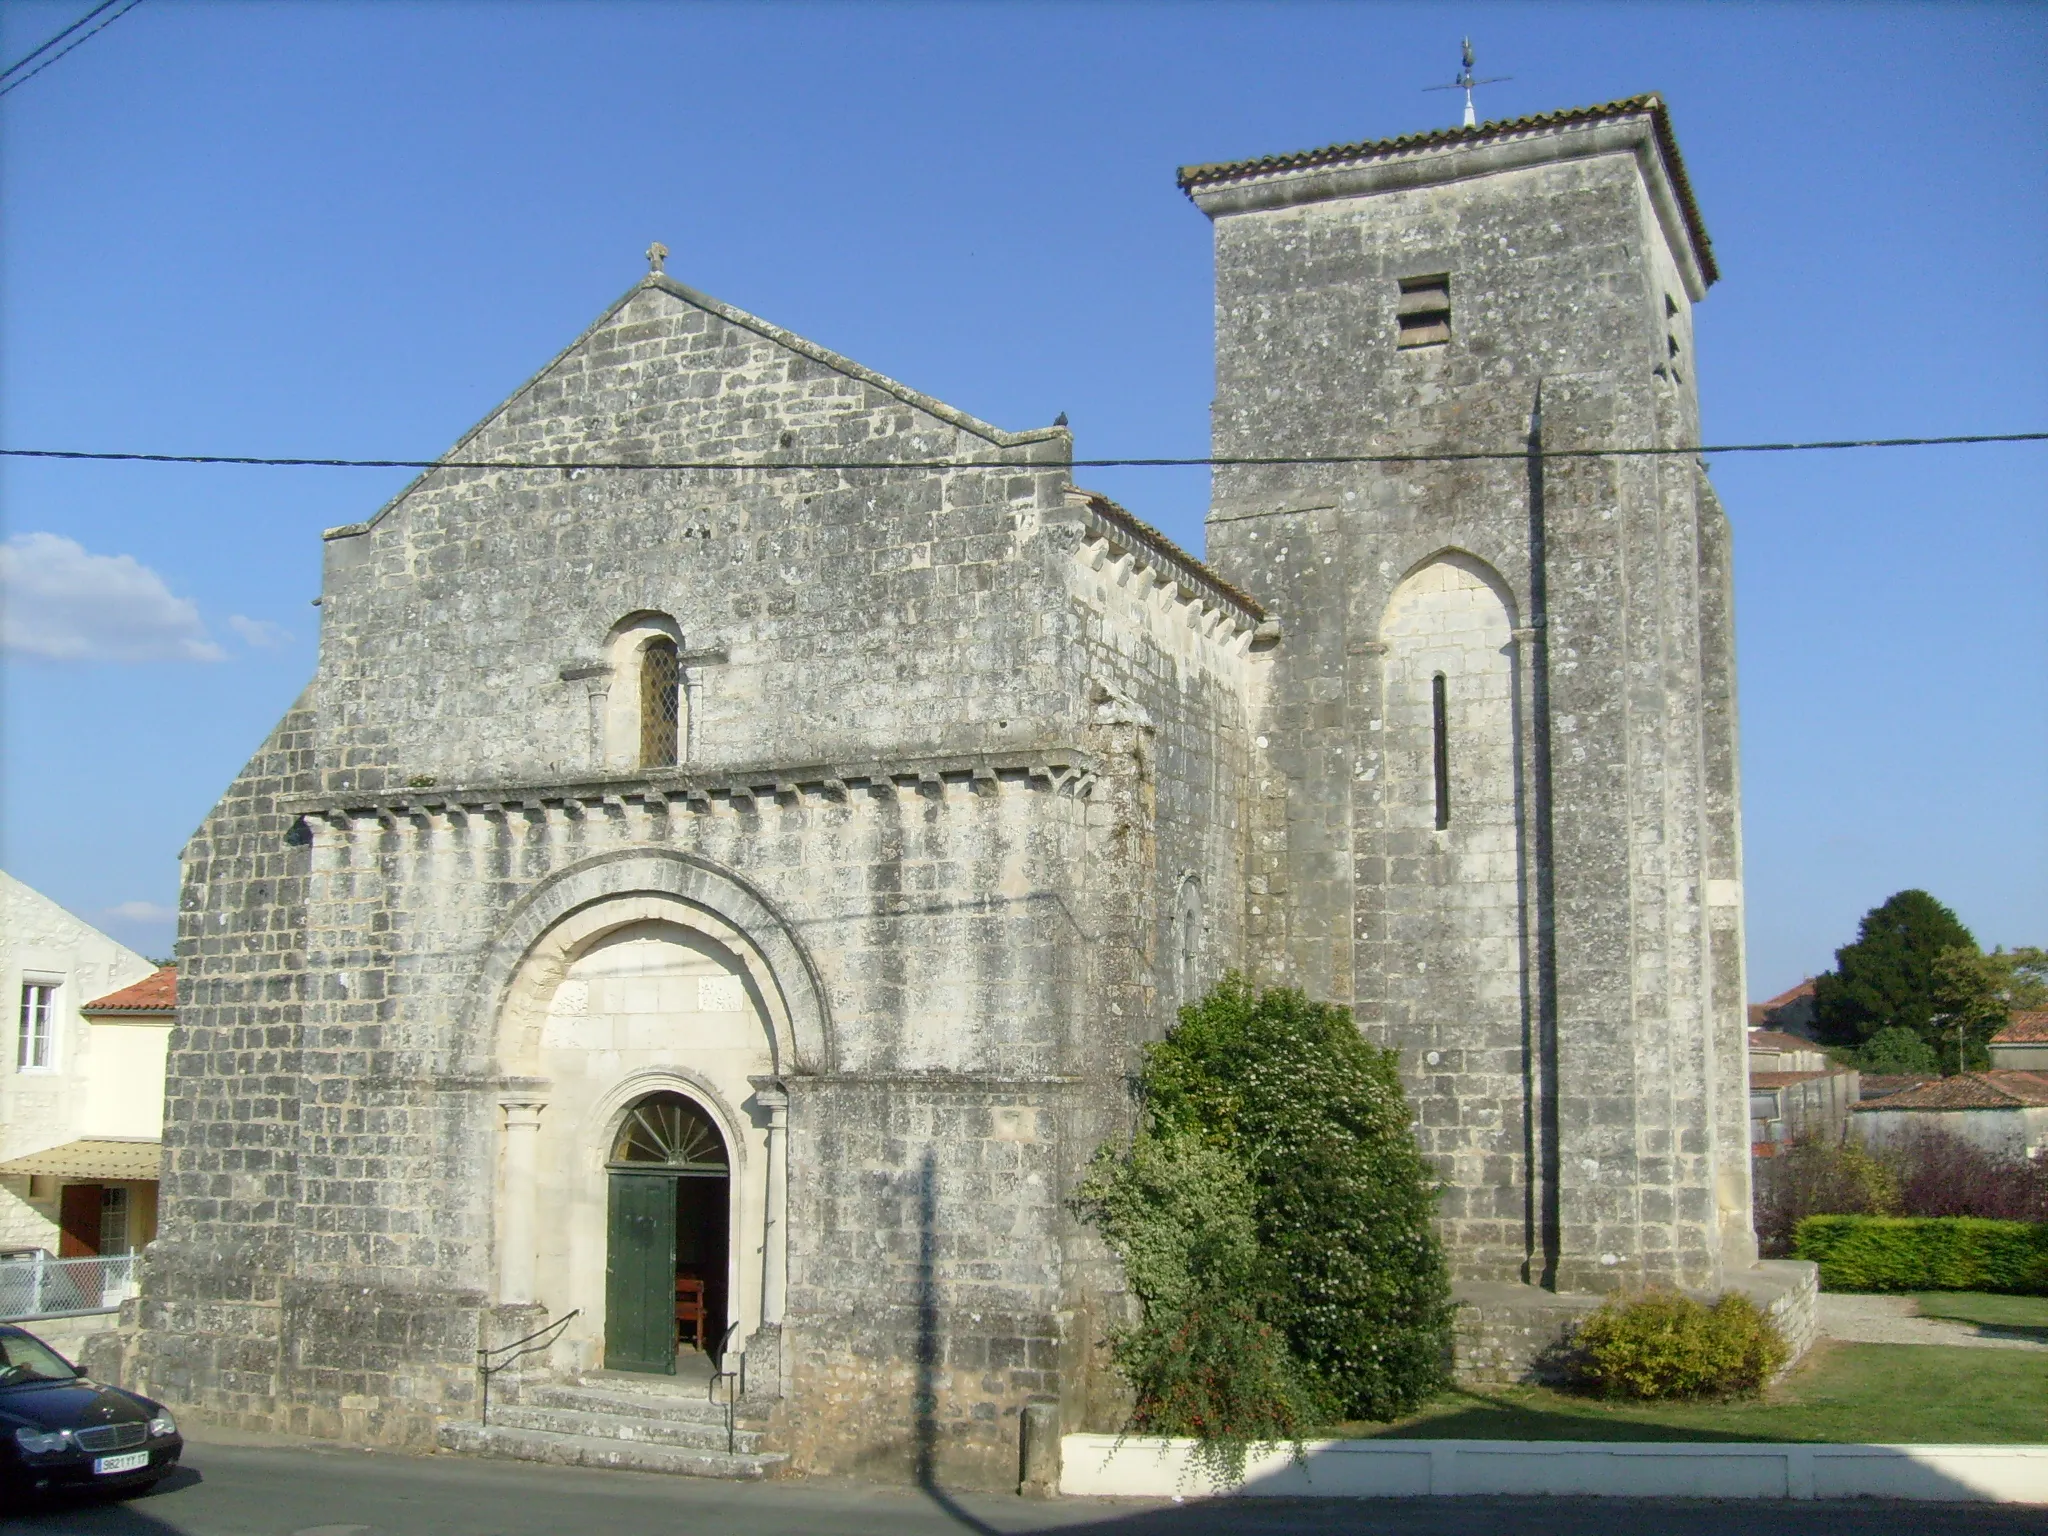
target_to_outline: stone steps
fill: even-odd
[[[722,1408],[715,1422],[696,1419],[644,1416],[626,1417],[604,1408],[558,1406],[525,1402],[492,1406],[489,1425],[592,1438],[610,1438],[641,1444],[656,1444],[726,1453],[728,1446],[728,1432]],[[760,1450],[763,1437],[758,1430],[735,1428],[730,1442],[737,1451],[751,1454]]]
[[[778,1475],[789,1459],[784,1453],[730,1453],[607,1435],[564,1433],[492,1423],[488,1426],[470,1421],[453,1421],[442,1424],[438,1441],[444,1450],[475,1456],[525,1460],[560,1465],[642,1471],[739,1480],[755,1480]]]
[[[519,1384],[515,1400],[522,1406],[566,1410],[675,1423],[716,1425],[722,1434],[726,1419],[726,1407],[710,1401],[706,1389],[700,1386],[693,1391],[647,1391],[587,1380],[570,1382],[530,1382]]]
[[[466,1454],[579,1466],[617,1468],[729,1479],[755,1479],[777,1475],[789,1457],[763,1448],[764,1435],[757,1420],[737,1426],[729,1443],[725,1405],[709,1401],[709,1381],[598,1373],[569,1381],[522,1381],[492,1402],[489,1424],[467,1421],[444,1422],[438,1435],[442,1449]]]

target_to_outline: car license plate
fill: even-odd
[[[141,1469],[149,1465],[151,1452],[144,1450],[130,1453],[99,1457],[94,1461],[94,1472],[98,1475],[113,1474]]]

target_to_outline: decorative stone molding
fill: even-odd
[[[729,803],[777,798],[841,800],[851,786],[886,792],[932,782],[972,789],[1006,784],[1084,797],[1092,791],[1099,767],[1094,752],[1060,744],[1044,744],[994,752],[973,752],[879,760],[862,764],[738,765],[564,781],[397,788],[383,791],[334,790],[316,795],[284,798],[282,813],[344,829],[351,818],[382,819],[388,825],[431,812],[458,810],[474,815],[559,811],[572,816],[602,805],[640,804],[652,809],[679,805],[702,814],[720,800]]]

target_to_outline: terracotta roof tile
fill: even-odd
[[[1718,281],[1718,268],[1669,121],[1668,110],[1661,97],[1652,93],[1608,103],[1379,140],[1357,142],[1253,159],[1181,167],[1177,183],[1191,196],[1195,188],[1288,172],[1372,159],[1444,145],[1479,142],[1496,137],[1648,113],[1688,230],[1696,248],[1706,283]]]
[[[133,1015],[171,1014],[175,1011],[176,991],[176,966],[164,966],[144,979],[80,1006],[81,1015],[110,1014]]]
[[[1915,1087],[1929,1080],[1926,1076],[1907,1074],[1867,1074],[1860,1075],[1860,1098],[1866,1101],[1881,1098],[1886,1098]]]
[[[1812,998],[1815,993],[1814,978],[1809,977],[1793,987],[1755,1006],[1768,1011],[1774,1010],[1796,1002]]]
[[[2007,1025],[1990,1038],[1992,1044],[2048,1044],[2048,1010],[2024,1010],[2011,1012]]]
[[[1992,1070],[1926,1081],[1917,1087],[1856,1106],[1857,1112],[1872,1110],[1924,1110],[2009,1109],[2048,1106],[2048,1073],[2014,1070]]]
[[[1104,494],[1075,486],[1071,493],[1086,503],[1094,512],[1159,553],[1189,568],[1227,597],[1262,621],[1267,612],[1259,602],[1218,575],[1203,562],[1184,550],[1161,531],[1146,523]]]

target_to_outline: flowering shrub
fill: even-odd
[[[1778,1156],[1754,1162],[1753,1218],[1762,1257],[1779,1259],[1790,1255],[1798,1222],[1813,1214],[1887,1215],[1899,1209],[1898,1177],[1891,1165],[1852,1143],[1840,1144],[1815,1139],[1796,1142]]]
[[[1414,1409],[1444,1384],[1452,1311],[1442,1252],[1431,1227],[1435,1189],[1410,1131],[1411,1115],[1395,1071],[1395,1055],[1366,1043],[1343,1008],[1317,1004],[1291,988],[1257,992],[1233,972],[1146,1053],[1143,1124],[1132,1146],[1099,1150],[1076,1203],[1121,1256],[1144,1319],[1111,1342],[1138,1400],[1132,1428],[1198,1436],[1240,1474],[1246,1444],[1295,1437],[1321,1417],[1391,1418]]]
[[[1650,1399],[1739,1395],[1757,1392],[1788,1357],[1787,1347],[1767,1317],[1744,1296],[1726,1293],[1710,1306],[1673,1291],[1651,1290],[1631,1298],[1608,1301],[1581,1326],[1574,1338],[1581,1384],[1607,1397]]]

